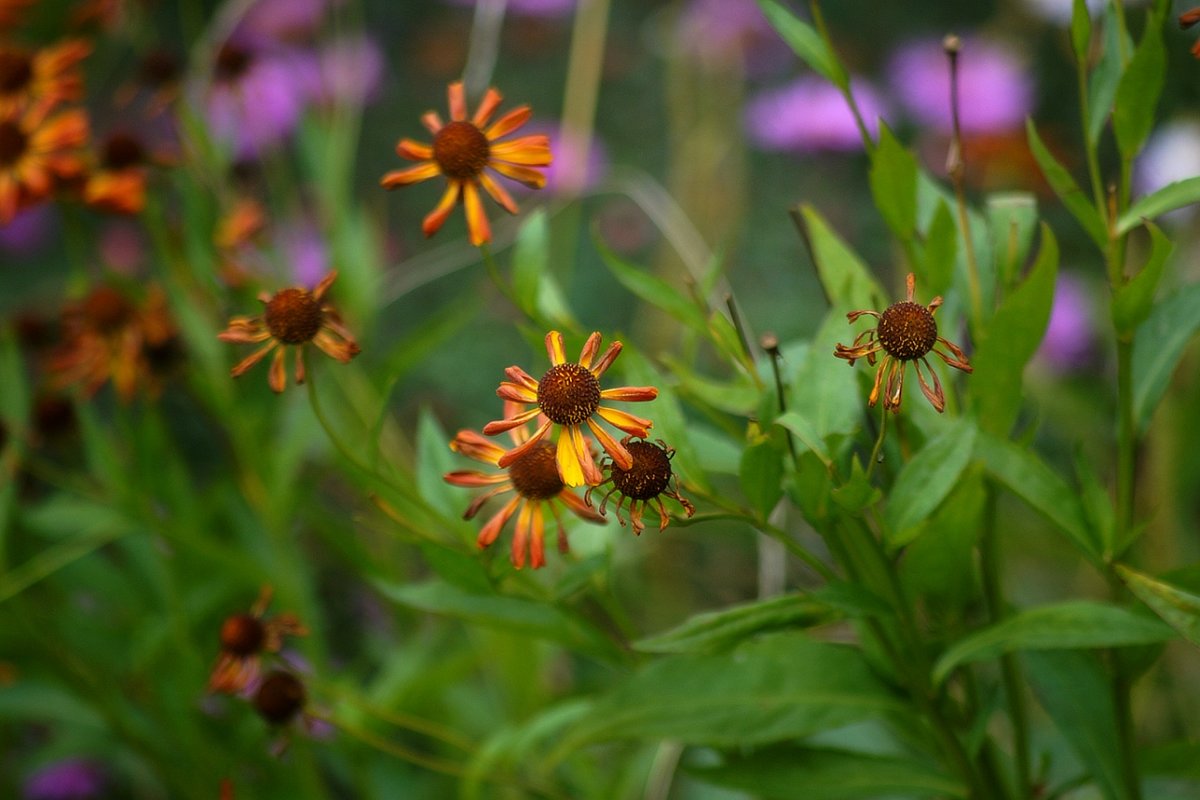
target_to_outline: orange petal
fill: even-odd
[[[498,461],[498,465],[503,468],[507,468],[509,466],[526,453],[538,442],[543,438],[550,429],[552,423],[548,420],[540,426],[528,440],[507,451]]]
[[[483,128],[502,101],[502,96],[500,92],[494,88],[490,87],[486,92],[472,119],[473,124],[479,128]]]
[[[314,338],[313,343],[328,355],[343,364],[347,363],[362,351],[354,341],[344,341],[333,337],[326,329],[322,328]]]
[[[504,481],[505,485],[497,487],[483,493],[472,500],[468,507],[464,512],[463,519],[468,520],[473,519],[481,508],[492,498],[509,491],[512,491],[513,485],[504,476],[500,476]]]
[[[642,438],[646,437],[653,424],[651,420],[638,417],[618,409],[601,406],[595,412],[608,422],[628,434]]]
[[[272,350],[276,348],[279,343],[275,340],[271,340],[269,344],[248,356],[232,368],[231,372],[231,376],[235,378],[239,377],[256,364]]]
[[[534,189],[543,189],[547,179],[543,173],[528,167],[514,165],[494,160],[489,161],[488,166],[501,174],[518,181]]]
[[[578,363],[585,368],[590,368],[601,343],[602,338],[600,332],[593,332],[585,342],[580,355]]]
[[[589,485],[599,485],[603,480],[603,476],[597,467],[590,448],[584,438],[581,427],[577,426],[569,426],[571,437],[571,443],[583,473],[584,482]]]
[[[529,543],[531,568],[536,569],[545,566],[544,539],[544,517],[540,502],[526,504],[532,506]]]
[[[450,181],[448,186],[440,201],[433,211],[424,218],[422,228],[425,236],[429,237],[436,233],[444,223],[455,206],[459,195],[460,181]]]
[[[282,393],[286,387],[286,372],[285,359],[286,347],[279,347],[276,351],[269,370],[268,377],[268,383],[271,389],[276,393]]]
[[[531,527],[533,510],[535,503],[526,501],[521,507],[516,524],[514,535],[511,544],[511,561],[516,569],[523,568],[526,558]]]
[[[553,157],[549,144],[549,138],[544,135],[533,135],[503,142],[494,143],[490,145],[489,154],[493,160],[517,165],[536,166],[546,166],[552,163]]]
[[[451,119],[455,121],[461,121],[466,119],[467,115],[464,87],[461,81],[452,82],[448,87],[448,105],[450,112]]]
[[[487,547],[495,541],[504,525],[516,510],[518,506],[524,499],[517,495],[502,507],[485,525],[481,530],[477,539],[477,545],[481,548]]]
[[[380,182],[381,187],[389,190],[424,181],[432,178],[440,174],[440,169],[435,161],[430,161],[402,170],[391,171],[384,175]]]
[[[433,149],[431,145],[418,142],[410,139],[404,138],[399,141],[396,146],[396,152],[400,157],[415,161],[424,161],[433,159]]]
[[[504,453],[504,449],[489,439],[472,430],[460,430],[449,444],[450,449],[465,456],[485,463],[498,464],[499,459]]]
[[[500,433],[507,431],[524,424],[535,417],[541,411],[538,407],[521,412],[515,416],[493,421],[486,424],[483,429],[484,434],[490,436],[494,436]],[[500,462],[499,466],[506,466],[504,462]]]
[[[527,105],[522,105],[511,110],[485,131],[485,135],[488,140],[494,140],[500,138],[524,125],[529,119],[531,115],[531,108]],[[483,123],[477,121],[477,125],[482,127]]]
[[[915,361],[915,369],[922,392],[938,413],[944,412],[945,404],[945,397],[942,385],[935,371],[926,359],[923,357]],[[932,387],[928,385],[921,369],[922,363],[929,372],[933,383]]]
[[[420,118],[423,125],[432,133],[436,135],[445,126],[439,114],[435,111],[429,111],[424,114]]]
[[[618,442],[591,418],[588,418],[587,424],[603,448],[612,458],[615,464],[623,470],[629,470],[633,464],[632,457],[628,450]]]
[[[515,402],[528,404],[537,402],[537,393],[523,386],[506,381],[501,383],[497,391],[497,395],[503,399],[510,400]]]
[[[585,520],[596,523],[602,523],[606,522],[606,518],[601,515],[584,501],[581,497],[571,490],[565,488],[556,496],[575,514]]]
[[[563,337],[560,332],[552,330],[548,332],[545,338],[545,343],[548,355],[552,366],[557,366],[566,362],[566,357]]]
[[[636,402],[653,400],[657,397],[658,391],[655,387],[616,387],[608,389],[601,390],[601,399],[624,401],[627,402]]]
[[[578,426],[569,425],[563,427],[559,435],[556,452],[556,461],[560,478],[569,488],[585,484],[584,473],[584,466],[573,442],[572,431],[578,431]]]
[[[597,378],[602,376],[615,360],[623,348],[622,342],[617,341],[613,341],[598,362],[591,366],[591,370]]]
[[[512,381],[520,384],[536,392],[540,383],[520,367],[514,365],[505,369],[505,374]]]
[[[478,177],[480,183],[490,196],[507,211],[512,214],[517,214],[519,210],[515,202],[505,189],[498,184],[486,173],[481,173]]]
[[[296,385],[304,385],[306,378],[306,369],[304,357],[304,347],[296,347],[295,371],[294,374]]]
[[[491,241],[491,233],[490,226],[483,207],[477,184],[472,181],[463,182],[463,195],[470,241],[472,245],[479,246]]]
[[[503,473],[485,473],[475,470],[460,470],[444,473],[443,480],[451,485],[468,488],[476,488],[510,482],[508,476]]]
[[[337,277],[337,270],[330,269],[324,276],[312,291],[312,298],[316,301],[320,303]]]

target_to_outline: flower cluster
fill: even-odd
[[[669,448],[644,441],[653,422],[601,404],[603,400],[648,401],[658,396],[656,387],[601,388],[600,379],[618,356],[623,345],[615,341],[600,355],[601,333],[593,332],[586,341],[577,362],[567,361],[563,336],[552,330],[544,339],[551,365],[539,381],[517,365],[508,367],[496,394],[505,401],[503,418],[486,424],[483,435],[509,434],[514,445],[508,451],[473,430],[460,431],[450,445],[454,451],[500,468],[504,473],[458,471],[445,474],[446,482],[465,487],[491,487],[470,504],[464,518],[472,519],[489,499],[511,491],[515,494],[485,525],[476,540],[481,548],[491,544],[514,513],[518,517],[512,547],[512,563],[519,569],[528,561],[535,569],[544,565],[544,504],[549,507],[557,522],[559,551],[567,552],[568,543],[557,505],[564,505],[583,520],[602,522],[610,495],[620,493],[616,516],[621,523],[620,508],[626,498],[630,499],[630,515],[635,533],[642,531],[641,510],[647,502],[657,502],[663,529],[670,520],[660,497],[673,497],[690,517],[694,510],[673,485]],[[590,488],[582,499],[572,489],[582,485],[593,487],[613,483],[597,511],[591,507]],[[607,456],[598,466],[593,447],[583,433],[585,424]],[[627,433],[620,442],[600,426],[597,417]],[[551,433],[556,425],[559,429],[554,444]]]
[[[264,682],[261,678],[263,658],[280,652],[285,636],[302,636],[307,634],[307,629],[293,613],[283,613],[270,617],[264,616],[274,593],[272,587],[264,586],[250,611],[232,614],[224,620],[219,631],[220,652],[209,679],[209,691],[228,694],[258,691]]]

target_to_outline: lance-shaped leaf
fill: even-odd
[[[1178,290],[1155,305],[1149,316],[1138,328],[1134,338],[1133,365],[1134,414],[1139,430],[1144,430],[1163,395],[1186,347],[1200,327],[1200,282]]]
[[[1200,595],[1188,591],[1122,565],[1116,565],[1117,572],[1133,592],[1157,614],[1182,635],[1195,645],[1200,646]]]
[[[1200,201],[1200,176],[1170,183],[1154,192],[1138,199],[1129,208],[1118,220],[1117,232],[1124,235],[1145,220],[1153,219],[1168,212]]]
[[[1081,225],[1096,245],[1103,250],[1107,246],[1108,236],[1102,216],[1065,167],[1060,164],[1041,139],[1032,120],[1027,120],[1027,136],[1030,148],[1045,178],[1062,202]]]
[[[1166,63],[1166,54],[1162,34],[1163,16],[1152,9],[1147,18],[1142,38],[1118,85],[1113,113],[1113,126],[1119,150],[1125,158],[1132,158],[1139,150],[1153,126],[1155,112],[1164,82]]]
[[[1154,223],[1147,222],[1146,226],[1151,235],[1152,247],[1151,254],[1145,266],[1128,282],[1117,289],[1112,297],[1111,312],[1117,333],[1124,337],[1131,337],[1134,331],[1149,315],[1153,306],[1154,295],[1163,274],[1165,264],[1173,248],[1171,242]]]
[[[654,653],[711,653],[726,650],[751,635],[784,628],[802,628],[822,624],[840,616],[830,606],[806,594],[788,594],[760,601],[732,606],[721,610],[696,614],[673,629],[635,642],[633,646],[640,651]]]
[[[949,422],[943,431],[929,441],[901,470],[890,493],[885,515],[891,547],[898,548],[912,541],[921,530],[919,526],[933,513],[954,487],[973,454],[976,427],[965,419]]]
[[[835,308],[862,309],[881,309],[887,306],[887,296],[861,259],[831,228],[824,218],[811,205],[803,204],[798,209],[804,235],[821,282],[831,306]]]

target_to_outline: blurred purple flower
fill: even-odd
[[[312,87],[319,85],[317,57],[311,52],[297,48],[275,46],[247,37],[236,37],[226,42],[216,56],[215,73],[205,101],[208,121],[215,137],[232,147],[235,157],[241,159],[252,158],[281,143],[293,132],[312,94]]]
[[[67,759],[49,764],[35,772],[26,781],[24,787],[24,800],[87,800],[99,797],[105,786],[104,774],[98,765],[83,759]]]
[[[551,18],[567,16],[575,10],[576,0],[507,0],[506,11],[521,15]],[[450,4],[458,6],[474,7],[484,0],[445,0]]]
[[[318,83],[314,90],[316,101],[324,105],[340,103],[361,107],[377,98],[385,70],[385,59],[381,48],[375,40],[365,35],[338,38],[324,45],[318,55]]]
[[[1140,194],[1149,194],[1171,183],[1200,175],[1200,120],[1193,118],[1171,120],[1154,132],[1135,163],[1134,186]],[[1165,216],[1176,220],[1189,216],[1191,207],[1176,210]]]
[[[805,76],[785,86],[762,91],[750,100],[745,111],[745,124],[750,141],[764,150],[806,152],[823,150],[854,151],[862,148],[862,140],[853,116],[839,90],[817,76]],[[869,131],[874,135],[878,130],[878,121],[884,112],[884,105],[876,91],[864,82],[852,81],[852,91]]]
[[[49,241],[55,219],[51,205],[39,204],[21,211],[6,225],[0,225],[0,249],[13,254],[24,256],[34,253]]]
[[[755,0],[691,0],[678,19],[676,34],[678,42],[683,51],[698,61],[742,59],[748,72],[754,75],[768,74],[792,60],[792,51],[769,23]]]
[[[607,174],[609,166],[607,148],[594,132],[585,159],[582,153],[582,143],[575,137],[565,133],[560,125],[554,122],[534,120],[525,127],[532,134],[543,134],[549,137],[549,145],[554,161],[543,170],[546,178],[545,192],[555,195],[573,195],[587,192],[595,187]],[[532,190],[522,184],[513,184],[510,188],[514,194],[526,194]],[[584,167],[580,171],[579,164],[585,161]]]
[[[980,39],[964,39],[958,58],[960,119],[965,133],[992,133],[1021,128],[1034,106],[1034,83],[1018,56],[1012,49]],[[892,57],[888,72],[894,94],[914,121],[943,133],[952,132],[952,114],[950,104],[949,62],[940,40],[916,40],[903,46]]]
[[[316,286],[329,270],[330,262],[326,242],[317,227],[308,219],[298,218],[280,224],[277,229],[276,240],[280,251],[290,271],[290,278],[300,285],[307,286]]]
[[[1049,323],[1036,357],[1056,371],[1065,372],[1077,370],[1089,363],[1095,337],[1093,308],[1085,284],[1069,273],[1060,272],[1056,282],[1053,303]]]
[[[114,220],[105,225],[99,236],[99,251],[104,264],[125,275],[134,275],[146,261],[147,247],[140,226],[126,220]]]
[[[246,13],[239,22],[238,30],[280,41],[302,41],[312,38],[320,29],[330,4],[329,0],[258,0]]]

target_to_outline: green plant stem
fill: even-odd
[[[1097,210],[1103,212],[1105,207],[1102,175],[1100,169],[1097,149],[1089,133],[1090,118],[1091,114],[1089,94],[1087,82],[1087,65],[1085,60],[1077,60],[1077,84],[1079,99],[1083,143],[1094,203]],[[1115,221],[1110,220],[1109,225],[1114,225]]]
[[[869,482],[876,465],[880,460],[881,449],[885,438],[886,426],[888,415],[888,411],[885,403],[882,409],[880,424],[879,433],[870,456],[865,475]]]
[[[852,93],[851,87],[847,79],[844,83],[834,82],[837,87],[841,92],[851,112],[863,143],[865,150],[869,156],[874,152],[876,144],[870,133],[860,109]],[[818,0],[810,0],[810,11],[813,18],[813,23],[821,39],[832,55],[836,52],[824,18],[823,12]]]
[[[1033,797],[1028,727],[1023,681],[1016,656],[1010,652],[1001,656],[1000,665],[1012,732],[1016,780],[1019,798]],[[1001,574],[1001,560],[996,532],[996,492],[990,482],[985,485],[984,521],[980,544],[980,568],[989,625],[997,623],[1006,617]]]

